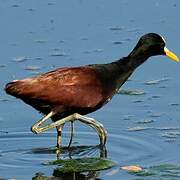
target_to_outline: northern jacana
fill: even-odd
[[[61,143],[61,133],[63,126],[66,122],[71,122],[78,120],[89,125],[95,129],[99,136],[101,145],[105,145],[107,134],[101,123],[100,123],[93,119],[83,116],[97,110],[110,101],[113,96],[126,81],[138,66],[145,62],[149,57],[157,55],[165,55],[179,63],[180,60],[177,56],[166,48],[164,38],[157,34],[153,33],[149,33],[141,37],[136,46],[129,55],[111,63],[103,64],[94,64],[77,67],[63,67],[47,73],[33,77],[20,80],[14,80],[6,85],[5,90],[8,94],[19,98],[45,115],[44,117],[32,126],[31,130],[35,133],[39,133],[55,127],[57,128],[57,147],[60,147]],[[41,126],[48,118],[51,118],[53,122],[47,125]]]

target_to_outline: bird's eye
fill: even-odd
[[[164,43],[160,43],[162,44],[160,45],[161,49],[164,49],[165,45]]]

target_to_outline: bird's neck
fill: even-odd
[[[120,59],[115,62],[119,67],[121,70],[121,67],[124,67],[127,71],[129,70],[133,71],[139,66],[145,62],[148,58],[149,57],[138,54],[131,53],[126,57],[124,57]]]
[[[125,59],[127,66],[132,69],[135,69],[142,64],[149,58],[148,54],[144,52],[144,49],[135,47],[132,51]]]

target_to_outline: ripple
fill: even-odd
[[[38,135],[35,135],[31,133],[24,132],[20,132],[4,134],[0,134],[1,151],[0,152],[0,166],[3,170],[3,175],[7,174],[11,167],[12,172],[22,168],[28,171],[33,172],[37,172],[39,168],[44,172],[49,174],[53,169],[54,167],[48,168],[50,167],[44,166],[45,162],[53,161],[60,157],[61,158],[66,158],[96,157],[100,156],[101,152],[99,146],[97,146],[98,142],[98,138],[96,133],[88,132],[81,132],[83,131],[77,133],[76,136],[75,141],[79,143],[72,144],[74,145],[69,151],[66,146],[62,148],[60,153],[58,154],[56,148],[51,145],[51,144],[55,143],[56,133],[54,132],[50,132]],[[117,133],[108,133],[107,154],[107,158],[112,160],[121,166],[127,165],[138,164],[142,166],[146,166],[155,165],[162,160],[177,159],[176,155],[171,154],[171,152],[162,152],[165,147],[162,142],[159,146],[159,141],[148,135],[142,134],[141,135],[136,132],[129,132],[125,131],[118,134],[118,130]],[[63,133],[63,144],[68,144],[69,139],[67,131]],[[107,170],[106,172],[103,174],[107,174]]]
[[[162,147],[161,146],[157,146],[156,141],[152,138],[148,136],[141,136],[137,134],[129,135],[128,131],[127,133],[119,134],[120,135],[114,134],[110,134],[111,142],[110,148],[107,147],[107,150],[108,148],[110,154],[114,157],[119,157],[119,159],[116,158],[116,161],[118,161],[120,165],[129,165],[139,163],[137,164],[141,163],[142,165],[157,161],[160,157],[159,154],[161,153],[162,149]]]
[[[0,153],[0,167],[4,166],[11,167],[18,166],[22,167],[29,166],[33,167],[35,163],[36,164],[41,164],[45,160],[52,160],[56,158],[56,151],[55,147],[39,147],[40,141],[44,146],[44,144],[49,145],[45,142],[55,142],[56,133],[48,133],[40,135],[35,135],[31,133],[19,132],[17,133],[0,134],[0,141],[3,146],[2,147]],[[118,157],[123,157],[124,160],[130,160],[132,161],[136,159],[140,159],[144,155],[144,151],[149,153],[150,155],[152,151],[160,150],[151,143],[147,142],[146,141],[133,136],[133,137],[126,133],[124,134],[109,134],[109,144],[107,145],[107,149],[109,156],[115,159]],[[81,143],[86,145],[80,146],[74,146],[71,150],[71,155],[76,157],[89,156],[96,156],[99,152],[97,144],[95,144],[98,140],[95,133],[85,132],[78,132],[78,136],[75,140]],[[64,147],[61,151],[61,155],[63,158],[68,157],[69,151]],[[68,137],[66,133],[64,134],[63,139],[65,142],[68,141]],[[95,143],[95,138],[97,140]]]

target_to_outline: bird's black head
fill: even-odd
[[[139,59],[139,63],[143,63],[148,57],[158,55],[165,55],[172,59],[172,60],[179,61],[180,61],[180,59],[173,53],[166,48],[166,43],[163,37],[155,33],[149,33],[142,36],[133,50],[130,54],[129,56],[133,59],[138,61]]]
[[[163,55],[165,54],[164,50],[165,44],[165,40],[159,35],[154,33],[150,33],[148,34],[147,34],[141,37],[136,47],[136,48],[140,48],[143,52],[144,54],[148,56],[159,55]]]

